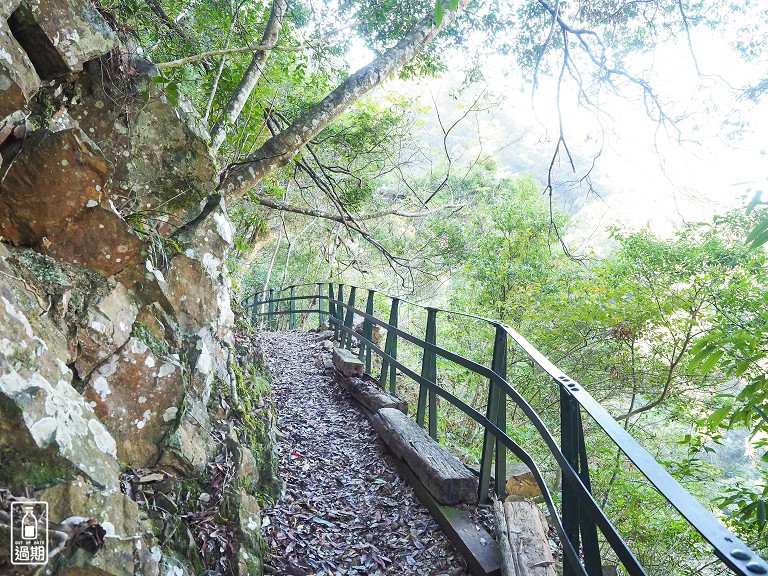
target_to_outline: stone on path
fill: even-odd
[[[344,376],[349,377],[362,376],[364,372],[364,364],[359,358],[350,351],[342,348],[334,348],[332,358],[335,366]]]

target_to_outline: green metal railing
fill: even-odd
[[[320,324],[329,326],[340,346],[351,350],[353,339],[359,343],[359,356],[370,376],[373,353],[382,360],[378,381],[395,395],[399,373],[418,384],[417,421],[437,441],[437,396],[442,398],[484,428],[479,477],[479,501],[487,501],[493,468],[497,496],[504,498],[507,449],[530,469],[540,488],[561,541],[564,557],[564,575],[601,576],[602,568],[598,529],[628,573],[633,576],[647,574],[592,494],[582,415],[589,415],[653,486],[708,543],[716,556],[735,574],[748,576],[768,573],[768,565],[733,534],[693,497],[577,382],[569,378],[516,331],[500,322],[475,315],[420,305],[367,290],[364,310],[356,307],[358,287],[327,283],[316,283],[289,287],[277,292],[270,289],[262,301],[260,293],[248,297],[244,303],[251,313],[253,324],[266,329],[293,328],[306,323],[316,313]],[[507,352],[510,342],[514,344],[558,386],[560,407],[560,440],[559,444],[542,419],[507,379]],[[437,322],[440,315],[456,315],[491,326],[494,334],[492,359],[488,367],[437,345]],[[514,403],[534,426],[562,473],[561,508],[560,514],[534,458],[506,433],[508,399]],[[482,413],[437,383],[437,358],[481,376],[488,381],[487,401]],[[398,327],[403,303],[427,311],[423,339]],[[398,342],[410,342],[422,351],[421,371],[416,372],[398,359]],[[372,336],[374,327],[387,331],[383,349],[376,345]],[[382,304],[386,321],[374,314],[377,296]],[[362,329],[352,326],[356,317],[362,318]]]

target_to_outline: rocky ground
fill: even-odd
[[[279,416],[280,444],[280,475],[287,485],[283,497],[265,510],[262,532],[272,551],[265,561],[266,573],[297,575],[376,575],[391,574],[468,576],[465,561],[449,542],[396,468],[392,457],[351,398],[333,382],[333,378],[314,365],[312,358],[321,348],[314,334],[295,332],[262,333],[263,356],[272,375],[272,386]]]

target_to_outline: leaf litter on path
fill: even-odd
[[[272,386],[279,418],[280,476],[287,486],[282,498],[264,511],[263,535],[270,548],[265,567],[267,573],[297,576],[326,575],[340,576],[402,574],[425,576],[469,576],[465,560],[453,547],[397,470],[395,462],[352,399],[312,362],[312,356],[320,350],[320,344],[312,333],[292,332],[263,332],[261,336],[264,358],[272,377]]]

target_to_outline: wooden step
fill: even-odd
[[[376,381],[366,375],[359,378],[354,377],[348,378],[338,372],[334,372],[334,378],[336,383],[346,390],[361,404],[374,413],[383,408],[394,408],[404,413],[407,413],[407,402],[381,389]]]
[[[499,501],[494,501],[494,516],[496,521],[497,537],[501,562],[501,576],[556,576],[555,562],[548,541],[546,524],[539,509],[531,500],[523,499],[513,500],[513,496],[503,503]]]
[[[373,426],[392,451],[406,462],[427,489],[439,503],[448,506],[476,503],[478,494],[478,480],[463,464],[444,447],[431,438],[411,419],[399,410],[391,408],[381,408],[372,418]]]
[[[333,349],[332,356],[333,363],[338,371],[347,377],[362,376],[364,372],[364,365],[355,354],[346,349],[337,347]]]
[[[413,488],[419,498],[456,549],[465,557],[469,569],[473,576],[501,576],[499,552],[497,543],[480,524],[476,523],[470,509],[445,506],[438,503],[416,476],[409,466],[402,460],[398,460],[398,467]]]

